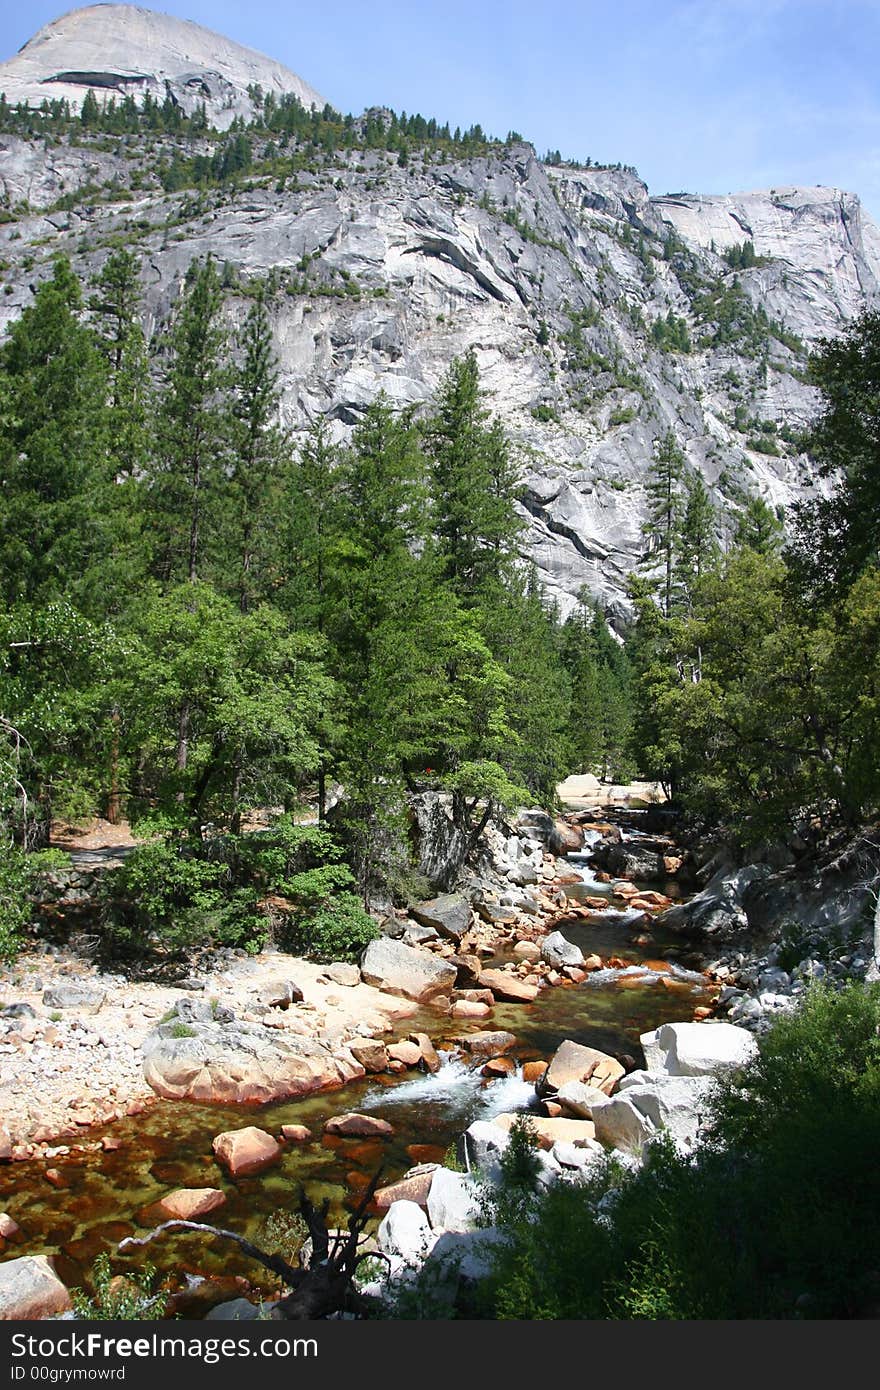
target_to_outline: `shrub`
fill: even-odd
[[[346,960],[355,961],[369,943],[380,934],[376,924],[363,908],[357,896],[352,893],[333,894],[319,906],[296,914],[290,922],[288,933],[288,945],[319,962]]]
[[[0,842],[0,961],[13,961],[23,945],[24,933],[32,921],[34,906],[32,898],[47,874],[64,866],[68,857],[57,851],[45,851],[26,853],[8,842]]]
[[[82,1287],[71,1290],[74,1311],[78,1319],[121,1321],[162,1319],[167,1301],[163,1294],[152,1292],[156,1277],[156,1269],[147,1263],[141,1271],[127,1272],[122,1279],[114,1279],[109,1257],[105,1252],[95,1259],[92,1271],[93,1294],[89,1295]]]
[[[864,1316],[880,1296],[880,1205],[877,1201],[876,1156],[880,1142],[880,987],[853,984],[839,990],[814,985],[795,1014],[780,1018],[760,1041],[759,1057],[716,1089],[710,1105],[711,1129],[690,1158],[681,1156],[669,1140],[653,1143],[646,1166],[634,1173],[616,1172],[608,1161],[581,1187],[560,1182],[534,1196],[526,1212],[516,1212],[503,1226],[509,1238],[494,1254],[492,1276],[482,1284],[474,1313],[495,1318],[843,1318]]]

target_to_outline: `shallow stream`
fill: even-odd
[[[366,1078],[336,1091],[250,1110],[164,1101],[141,1115],[89,1133],[89,1139],[109,1134],[121,1143],[117,1150],[52,1159],[67,1185],[58,1191],[45,1180],[46,1160],[0,1166],[0,1206],[20,1224],[27,1239],[21,1253],[53,1252],[59,1274],[70,1286],[82,1283],[96,1255],[156,1222],[140,1213],[174,1187],[222,1187],[228,1203],[207,1219],[259,1240],[262,1226],[276,1211],[295,1207],[301,1183],[314,1201],[329,1197],[332,1217],[341,1223],[380,1162],[383,1184],[392,1182],[418,1161],[439,1161],[472,1120],[528,1107],[535,1092],[516,1075],[490,1082],[480,1074],[479,1064],[448,1055],[438,1074]],[[428,1032],[442,1050],[444,1039],[486,1027],[509,1030],[518,1037],[517,1060],[549,1056],[566,1037],[642,1063],[639,1034],[664,1022],[691,1018],[694,1006],[707,1001],[706,980],[652,926],[650,946],[633,945],[633,918],[642,914],[605,912],[586,922],[572,920],[563,924],[564,934],[585,952],[621,958],[628,968],[596,971],[582,984],[546,988],[532,1005],[497,1004],[489,1024],[451,1020],[425,1007],[399,1026],[401,1035],[420,1029]],[[287,1146],[279,1163],[260,1175],[232,1181],[215,1161],[210,1143],[217,1133],[251,1123],[277,1134],[282,1124],[305,1124],[315,1136],[308,1144]],[[230,1246],[210,1249],[198,1236],[179,1235],[151,1243],[146,1257],[161,1270],[218,1273],[229,1271]],[[394,1125],[394,1138],[387,1142],[323,1137],[323,1123],[333,1115],[352,1110],[372,1112]],[[267,1291],[272,1289],[245,1260],[234,1262]]]

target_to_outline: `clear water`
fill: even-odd
[[[45,1182],[46,1161],[0,1165],[0,1205],[21,1225],[26,1241],[14,1253],[54,1253],[59,1273],[70,1286],[85,1282],[94,1257],[104,1249],[114,1254],[118,1241],[155,1223],[144,1209],[175,1187],[221,1187],[228,1202],[209,1219],[259,1240],[264,1221],[280,1209],[294,1208],[301,1184],[315,1201],[330,1198],[332,1219],[342,1222],[378,1165],[383,1165],[382,1183],[394,1181],[416,1162],[438,1161],[472,1120],[528,1107],[535,1095],[518,1070],[509,1077],[487,1081],[477,1060],[448,1053],[438,1074],[365,1078],[338,1091],[252,1110],[164,1101],[137,1118],[122,1120],[106,1130],[122,1142],[116,1152],[60,1157],[50,1162],[63,1173],[66,1188],[57,1191]],[[566,1037],[642,1062],[639,1034],[662,1023],[690,1017],[695,1005],[706,1001],[706,982],[674,941],[663,942],[652,927],[650,945],[633,944],[632,914],[605,911],[587,922],[569,921],[564,934],[585,952],[618,957],[624,966],[595,972],[586,983],[547,989],[530,1005],[497,1004],[488,1026],[516,1034],[518,1060],[549,1056]],[[276,1134],[284,1123],[306,1124],[314,1134],[311,1143],[287,1146],[279,1163],[260,1175],[232,1181],[214,1160],[210,1141],[220,1131],[253,1123]],[[152,1243],[145,1255],[164,1272],[219,1275],[229,1269],[229,1247],[209,1248],[199,1237],[180,1235]],[[366,1111],[389,1120],[396,1132],[389,1142],[323,1137],[324,1121],[348,1109]],[[455,1037],[486,1025],[451,1020],[426,1008],[402,1025],[401,1032],[426,1030],[441,1049]],[[258,1288],[273,1289],[255,1266],[246,1270]]]

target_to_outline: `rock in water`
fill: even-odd
[[[55,1272],[51,1259],[46,1255],[20,1257],[0,1263],[0,1320],[32,1320],[51,1317],[68,1311],[72,1305],[70,1294]]]
[[[215,1137],[212,1143],[213,1150],[218,1159],[228,1170],[232,1177],[244,1177],[260,1172],[275,1163],[282,1155],[282,1148],[272,1136],[257,1127],[249,1126],[239,1130],[223,1132]]]
[[[344,1049],[335,1053],[318,1040],[267,1030],[261,1026],[236,1022],[223,1023],[195,1021],[188,1023],[170,1021],[160,1025],[145,1039],[143,1068],[146,1081],[156,1093],[166,1098],[233,1104],[263,1102],[296,1097],[337,1087],[364,1074],[364,1068]]]
[[[554,931],[547,936],[541,944],[540,953],[542,959],[557,970],[567,966],[579,967],[583,965],[584,959],[582,952],[576,945],[568,941],[560,931]]]

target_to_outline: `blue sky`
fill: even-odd
[[[875,218],[880,219],[880,0],[568,0],[548,0],[540,7],[532,0],[333,0],[332,4],[306,0],[164,0],[150,7],[199,22],[284,61],[344,112],[381,103],[465,126],[478,121],[494,135],[517,129],[540,150],[559,148],[564,156],[634,164],[653,193],[679,191],[721,193],[793,183],[834,185],[858,192]],[[34,0],[27,6],[0,0],[0,57],[9,57],[35,30],[64,10],[64,0]]]

